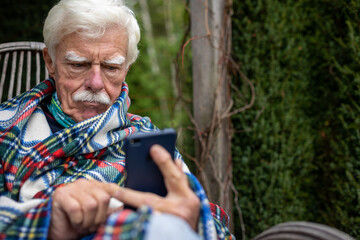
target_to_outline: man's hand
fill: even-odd
[[[168,193],[166,197],[161,197],[155,194],[135,191],[130,189],[122,188],[113,183],[104,183],[93,180],[88,181],[84,179],[78,180],[55,190],[53,196],[51,221],[48,235],[50,239],[76,239],[83,235],[97,231],[98,227],[106,221],[108,214],[112,211],[108,209],[110,198],[113,197],[125,203],[134,207],[139,207],[142,205],[147,205],[152,207],[156,211],[175,215],[187,221],[192,228],[196,230],[199,216],[200,202],[198,198],[189,186],[187,177],[182,170],[181,159],[173,162],[169,153],[160,146],[156,145],[151,148],[150,153],[155,162],[158,166],[164,177],[165,183]]]
[[[53,195],[51,219],[48,238],[53,239],[76,239],[85,234],[95,232],[99,226],[105,222],[110,210],[108,209],[110,198],[122,188],[113,183],[104,183],[93,180],[80,179],[72,183],[68,184],[55,190]]]
[[[174,164],[170,154],[165,149],[158,145],[155,145],[151,148],[150,153],[154,161],[158,166],[164,177],[165,183],[168,193],[166,197],[164,198],[152,193],[145,193],[123,188],[118,193],[117,199],[125,203],[134,207],[139,207],[142,205],[147,205],[152,207],[156,211],[172,214],[182,218],[188,222],[192,228],[196,231],[200,207],[200,201],[193,191],[189,188],[187,176],[182,170],[181,160],[177,159]]]

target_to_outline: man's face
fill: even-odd
[[[56,56],[53,64],[47,49],[44,49],[44,56],[50,75],[54,78],[58,97],[60,101],[62,110],[73,119],[78,122],[82,121],[104,112],[113,104],[120,94],[122,84],[125,79],[128,69],[125,68],[126,62],[128,40],[126,31],[120,28],[111,28],[106,31],[103,37],[96,39],[85,39],[75,32],[64,37],[56,48]]]

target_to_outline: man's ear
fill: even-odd
[[[47,47],[46,46],[43,50],[43,57],[47,68],[50,76],[53,77],[54,77],[55,73],[55,70],[53,62],[50,56],[49,51]]]

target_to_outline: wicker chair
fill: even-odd
[[[30,89],[49,76],[42,56],[42,51],[45,46],[45,44],[41,42],[12,42],[0,44],[0,94],[0,103]],[[22,73],[26,65],[26,74]],[[26,64],[24,64],[25,55],[26,57]]]

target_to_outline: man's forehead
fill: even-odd
[[[102,60],[106,58],[113,58],[119,55],[126,57],[127,56],[128,44],[127,33],[116,28],[108,28],[101,37],[94,38],[92,37],[88,37],[78,32],[69,33],[63,37],[59,43],[56,48],[57,55],[63,58],[71,51],[75,53],[79,56],[89,58],[87,59],[96,58],[102,58]]]

